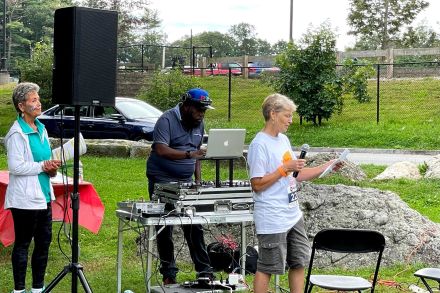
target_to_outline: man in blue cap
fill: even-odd
[[[206,150],[201,149],[204,132],[204,117],[206,109],[215,109],[211,106],[212,101],[209,97],[208,92],[199,88],[195,88],[186,92],[182,97],[182,101],[175,107],[164,112],[155,124],[151,153],[147,161],[147,167],[148,189],[150,197],[154,194],[154,183],[185,182],[201,182],[201,168],[199,159],[204,157]],[[185,225],[182,226],[192,260],[199,277],[213,278],[213,272],[208,255],[201,225]],[[157,236],[157,247],[161,263],[160,270],[165,285],[176,283],[176,275],[178,271],[175,261],[172,234],[173,226],[166,226],[163,230],[159,231],[160,227],[156,227],[156,231],[160,232]]]

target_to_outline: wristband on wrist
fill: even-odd
[[[281,166],[279,166],[277,170],[278,170],[278,171],[282,177],[286,177],[287,175],[287,174],[282,164]]]

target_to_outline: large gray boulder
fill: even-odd
[[[299,197],[304,214],[307,230],[310,240],[319,231],[325,228],[345,228],[368,229],[376,230],[382,233],[386,239],[386,246],[383,258],[383,265],[389,265],[400,263],[414,263],[421,262],[435,266],[440,266],[440,225],[432,222],[411,208],[395,193],[388,191],[383,191],[375,189],[341,185],[317,185],[303,182]],[[366,265],[366,257],[341,257],[337,259],[321,258],[321,264],[331,264],[340,267],[347,267],[351,268]]]
[[[360,181],[364,180],[368,177],[363,170],[357,165],[349,160],[345,160],[342,168],[337,172],[342,176],[351,180],[352,181]],[[333,152],[328,153],[320,153],[310,156],[306,156],[306,167],[314,167],[323,164],[328,161],[333,159],[337,159],[340,154]]]
[[[406,161],[398,162],[386,168],[383,172],[376,176],[373,180],[380,180],[401,179],[406,179],[417,180],[422,178],[418,169],[418,165],[412,162]]]
[[[439,155],[432,157],[432,159],[426,162],[427,166],[428,166],[427,170],[425,174],[425,178],[434,179],[440,179],[440,155]]]
[[[119,139],[85,139],[87,147],[87,151],[85,155],[103,156],[118,157],[146,158],[149,156],[151,149],[151,143],[147,141],[135,141]],[[53,149],[60,145],[60,138],[50,138],[50,142]],[[62,143],[66,143],[69,139],[65,139]]]

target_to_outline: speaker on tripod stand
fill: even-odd
[[[74,116],[75,120],[74,137],[73,192],[71,193],[72,213],[72,255],[71,262],[49,283],[44,292],[50,292],[68,273],[72,273],[71,293],[76,293],[78,289],[78,277],[83,287],[85,292],[92,292],[83,271],[83,267],[79,264],[78,231],[79,189],[79,145],[80,123],[80,106],[85,105],[115,105],[116,81],[117,37],[118,16],[116,11],[100,10],[81,7],[68,7],[55,10],[54,27],[54,57],[52,102],[64,105],[73,105],[75,109]]]

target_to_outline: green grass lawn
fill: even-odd
[[[376,122],[377,105],[376,100],[376,81],[369,81],[368,92],[373,98],[371,102],[360,104],[350,96],[344,96],[344,107],[341,114],[335,113],[328,121],[324,120],[322,126],[316,126],[310,123],[299,124],[299,117],[295,115],[293,124],[289,129],[287,134],[290,138],[293,145],[297,146],[307,143],[313,147],[353,147],[403,149],[422,149],[435,150],[440,149],[440,115],[440,88],[438,80],[430,78],[425,79],[380,81],[380,122]],[[246,142],[249,143],[255,135],[262,127],[264,123],[261,112],[261,105],[264,98],[274,90],[258,80],[237,77],[232,79],[231,90],[231,102],[229,107],[228,79],[224,77],[210,77],[208,78],[199,78],[200,84],[209,91],[216,109],[206,113],[206,122],[207,128],[243,128],[247,129]],[[14,84],[0,86],[0,136],[4,136],[16,115],[11,100],[11,92]]]
[[[98,234],[96,235],[81,227],[79,231],[80,255],[80,262],[84,267],[85,274],[94,292],[114,292],[116,287],[116,272],[117,230],[118,221],[115,213],[117,202],[129,199],[147,198],[147,184],[145,176],[145,159],[123,159],[103,157],[103,158],[86,156],[81,159],[83,163],[85,179],[93,183],[106,208],[103,224]],[[391,190],[397,192],[412,207],[436,222],[440,222],[440,207],[438,193],[440,181],[436,180],[421,180],[416,183],[404,180],[375,183],[366,180],[355,185]],[[141,257],[138,255],[135,240],[138,235],[134,232],[125,232],[123,246],[123,290],[130,289],[136,292],[144,292],[143,268],[141,264]],[[378,292],[409,292],[405,288],[417,281],[412,275],[416,269],[421,268],[423,264],[411,265],[402,263],[392,267],[382,267],[380,274],[380,281],[385,284],[391,284],[397,288],[381,285]],[[69,257],[71,253],[63,232],[59,232],[60,223],[54,223],[54,234],[47,273],[46,281],[52,280],[69,261],[61,251]],[[0,245],[0,293],[9,292],[13,285],[10,258],[12,247],[5,248]],[[194,279],[195,273],[190,263],[184,263],[180,259],[179,266],[182,270],[178,277],[179,281]],[[213,164],[204,164],[202,173],[205,180],[214,180],[215,176]],[[57,286],[53,292],[69,292],[71,279],[69,274]],[[315,182],[331,184],[342,183],[348,184],[352,183],[337,176],[332,176]],[[384,167],[369,165],[364,165],[364,168],[370,179],[382,171]],[[235,178],[247,178],[245,168],[236,168],[234,174]],[[6,169],[6,155],[1,151],[0,156],[0,170]],[[359,275],[369,278],[369,270],[364,268],[355,271]],[[152,282],[156,284],[160,277],[155,269]],[[221,178],[227,178],[227,168],[222,168]],[[281,285],[287,288],[287,281],[284,275],[281,279]],[[252,285],[252,275],[246,278],[248,283]],[[58,245],[57,234],[61,234]],[[175,243],[181,243],[180,239]]]
[[[294,115],[294,121],[287,133],[291,140],[292,144],[297,146],[307,143],[312,146],[351,147],[405,149],[440,149],[440,136],[433,133],[440,133],[440,88],[438,80],[428,79],[381,81],[380,86],[380,115],[379,123],[376,122],[376,81],[369,81],[368,91],[373,100],[369,103],[360,104],[350,96],[344,96],[344,107],[341,114],[335,113],[330,120],[326,121],[320,126],[316,126],[310,123],[299,124],[299,117]],[[216,110],[206,112],[206,123],[208,128],[235,127],[247,128],[246,142],[250,142],[255,135],[262,127],[264,122],[261,112],[261,105],[264,98],[274,91],[257,80],[246,80],[239,78],[233,78],[232,83],[230,121],[228,121],[228,78],[201,78],[201,85],[210,92]]]
[[[358,104],[349,97],[345,98],[344,110],[319,127],[306,123],[300,126],[298,116],[287,133],[295,147],[307,142],[312,146],[414,149],[440,149],[440,88],[437,80],[431,79],[413,80],[397,80],[381,82],[381,98],[380,123],[376,123],[376,102]],[[93,183],[106,208],[104,219],[100,232],[96,235],[81,227],[79,232],[80,248],[80,262],[84,267],[85,274],[94,292],[114,292],[116,288],[117,219],[115,212],[117,202],[129,199],[147,198],[147,185],[145,175],[145,159],[96,158],[87,156],[82,159],[85,179]],[[228,121],[228,83],[227,78],[204,78],[201,83],[210,93],[214,101],[215,110],[207,112],[206,118],[207,128],[227,127],[232,128],[238,127],[247,129],[246,141],[249,142],[264,125],[260,109],[263,98],[274,91],[257,80],[244,80],[240,78],[234,78],[232,84],[231,121]],[[367,180],[356,184],[360,186],[372,187],[394,191],[412,207],[435,222],[440,222],[440,182],[436,180],[371,182]],[[133,233],[124,233],[123,289],[131,289],[136,292],[144,292],[143,269],[140,256],[137,254],[135,241],[137,234]],[[382,268],[380,274],[381,285],[378,292],[408,292],[407,285],[417,282],[412,273],[424,264],[411,265],[403,263],[393,267]],[[54,234],[46,280],[51,281],[68,262],[67,256],[71,255],[67,241],[60,230],[60,223],[54,223]],[[0,86],[0,136],[4,136],[16,115],[11,99],[12,85]],[[11,247],[0,247],[0,293],[9,292],[13,285],[10,261]],[[194,276],[191,265],[179,263],[182,270],[178,277],[179,281],[186,280]],[[316,182],[333,184],[342,183],[349,185],[354,184],[335,175]],[[70,292],[70,275],[61,281],[53,292]],[[382,171],[383,167],[363,166],[370,179]],[[204,179],[214,178],[213,166],[204,164]],[[7,169],[5,152],[0,150],[0,170]],[[235,178],[247,178],[246,171],[242,168],[235,172]],[[376,91],[375,82],[369,82],[369,94],[374,95]],[[365,277],[369,277],[367,269],[360,269],[355,272]],[[282,286],[287,287],[286,277],[281,277]],[[247,282],[252,283],[252,277],[247,277]],[[155,273],[153,284],[159,278]],[[228,176],[223,172],[222,177]],[[61,239],[57,240],[58,233]]]
[[[4,136],[7,132],[12,124],[13,120],[16,116],[16,112],[12,102],[12,91],[15,85],[14,82],[6,85],[0,85],[0,136]]]

